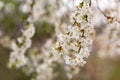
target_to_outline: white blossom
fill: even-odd
[[[60,34],[60,38],[59,36],[58,41],[55,48],[53,48],[53,53],[56,55],[57,54],[63,58],[65,59],[66,64],[73,65],[78,65],[82,66],[87,62],[83,59],[89,56],[90,50],[88,49],[91,44],[92,46],[92,42],[94,37],[94,29],[92,24],[91,23],[91,22],[93,15],[92,16],[90,1],[88,0],[84,0],[86,1],[80,1],[76,8],[77,8],[77,9],[71,18],[71,20],[70,20],[72,24],[73,25],[68,27],[68,31],[65,32],[67,33]]]
[[[0,1],[0,12],[4,7],[4,2],[2,1]]]
[[[28,18],[28,19],[26,19],[27,21],[26,25],[24,26],[25,28],[26,29],[22,30],[22,35],[19,37],[18,38],[16,41],[13,41],[11,46],[13,51],[10,53],[10,58],[8,66],[10,67],[15,66],[17,68],[19,68],[25,65],[27,61],[25,54],[28,48],[30,48],[32,44],[31,38],[34,36],[35,32],[35,28],[32,22],[27,20],[29,19],[29,18],[33,18],[31,17],[32,15],[31,13]],[[31,6],[29,4],[29,6],[31,9],[32,10]],[[31,4],[30,1],[29,3]],[[30,14],[30,11],[29,12]]]
[[[35,28],[33,24],[28,24],[30,25],[26,25],[26,29],[23,31],[22,31],[24,36],[28,37],[26,38],[31,38],[35,33]]]
[[[25,4],[21,6],[21,8],[22,12],[27,13],[31,10],[30,6],[27,4]]]
[[[12,3],[7,3],[6,5],[5,3],[4,10],[5,12],[11,14],[9,13],[13,13],[15,9],[15,5]]]

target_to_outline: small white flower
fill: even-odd
[[[16,41],[12,41],[11,44],[12,51],[13,49],[14,51],[18,49],[18,47],[16,43],[14,42]]]
[[[4,8],[4,4],[5,5],[3,1],[0,1],[0,11]]]
[[[20,9],[21,9],[23,13],[29,13],[31,9],[30,5],[29,4],[25,4],[21,6]]]
[[[29,37],[27,38],[31,38],[35,33],[35,28],[33,24],[29,24],[25,26],[27,28],[23,31],[22,31],[24,36]]]

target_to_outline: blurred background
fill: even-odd
[[[107,33],[106,27],[108,26],[106,23],[104,15],[99,11],[95,9],[96,13],[94,20],[95,29],[96,33],[96,38],[94,41],[93,48],[92,46],[92,51],[88,59],[86,59],[87,63],[84,67],[80,67],[80,70],[78,74],[74,75],[72,79],[70,80],[120,80],[120,46],[119,46],[117,54],[116,53],[112,53],[112,56],[110,50],[106,48],[109,48],[107,47],[106,47],[108,40],[106,39]],[[11,68],[13,69],[8,68],[8,65],[10,53],[12,51],[11,48],[11,42],[13,39],[17,39],[21,34],[21,30],[25,24],[25,21],[28,14],[22,9],[25,3],[25,0],[0,0],[0,80],[30,80],[33,75],[26,75],[21,69]],[[73,6],[70,6],[72,1],[71,2],[68,0],[60,0],[64,2],[59,2],[59,0],[58,0],[58,4],[53,4],[52,7],[50,3],[49,5],[49,0],[41,0],[41,4],[39,5],[43,4],[45,6],[44,7],[39,6],[41,11],[37,12],[42,14],[37,14],[40,16],[35,18],[35,22],[36,30],[35,36],[32,39],[32,43],[33,41],[32,47],[28,50],[30,50],[37,47],[37,49],[41,48],[45,42],[51,38],[52,38],[55,33],[55,28],[57,23],[58,24],[62,27],[67,25],[65,24],[70,24],[69,21],[69,16],[73,11]],[[98,3],[98,5],[105,14],[109,14],[110,12],[110,15],[120,17],[120,9],[119,11],[120,5],[119,7],[120,1],[118,0],[99,0]],[[59,77],[53,80],[67,80],[66,76],[65,76],[61,73],[64,73],[64,69],[63,72],[60,73],[63,75],[57,76]],[[63,69],[59,68],[58,67],[58,72],[59,72]],[[57,15],[57,17],[54,17],[54,15]],[[54,21],[58,21],[60,23],[58,23]],[[118,34],[118,35],[120,39],[120,34]],[[70,2],[70,4],[66,4],[69,2]],[[118,9],[118,11],[114,11]],[[58,9],[59,11],[55,10]],[[58,7],[55,6],[58,5]],[[109,9],[110,7],[111,9],[111,10]],[[26,52],[29,53],[29,51]],[[111,51],[113,52],[115,52],[115,51]],[[61,9],[64,8],[66,9]],[[120,28],[120,23],[119,26]]]

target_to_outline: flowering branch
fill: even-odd
[[[32,44],[31,39],[35,33],[35,28],[33,23],[32,18],[33,13],[32,13],[35,1],[34,0],[30,1],[28,0],[26,3],[26,4],[30,9],[28,13],[28,18],[27,16],[25,28],[26,29],[22,30],[22,35],[20,38],[19,36],[16,42],[14,41],[13,41],[11,46],[13,51],[10,53],[10,57],[9,60],[10,58],[8,66],[10,67],[14,66],[18,68],[20,68],[20,67],[25,65],[27,60],[24,55],[28,48],[30,48],[31,44]]]
[[[53,51],[54,55],[60,56],[61,57],[65,60],[66,64],[73,65],[78,65],[82,66],[87,62],[83,59],[88,57],[90,52],[89,48],[92,43],[94,36],[95,32],[94,34],[94,28],[92,24],[91,23],[91,22],[93,15],[91,11],[91,1],[89,0],[82,0],[84,1],[79,1],[77,7],[76,5],[76,10],[71,19],[71,25],[73,25],[68,27],[68,31],[65,33],[61,33],[59,36],[58,41],[55,48],[53,48]]]

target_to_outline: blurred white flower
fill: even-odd
[[[22,31],[23,35],[27,37],[27,38],[31,38],[35,33],[35,28],[33,24],[29,24],[25,26],[26,29]]]
[[[25,65],[27,61],[27,59],[25,55],[26,52],[28,48],[30,48],[32,44],[31,38],[33,37],[35,33],[35,29],[34,24],[30,21],[27,19],[32,19],[31,15],[32,17],[32,14],[29,14],[28,18],[26,19],[27,21],[25,22],[27,22],[25,26],[25,28],[26,29],[22,30],[22,35],[19,37],[18,38],[16,42],[14,41],[13,41],[11,46],[13,51],[10,53],[10,58],[8,67],[9,65],[9,67],[16,66],[14,67],[19,68]],[[29,2],[24,5],[26,5],[31,8],[30,9],[28,12],[31,13],[33,6],[30,5],[30,3],[31,5],[33,1],[31,2],[27,1]],[[27,5],[28,3],[29,5]]]
[[[20,10],[24,13],[29,13],[31,9],[30,5],[26,4],[24,4],[20,6]]]
[[[4,12],[5,10],[5,12],[10,14],[14,12],[15,8],[15,5],[12,3],[9,3],[5,4]]]
[[[0,11],[3,9],[5,5],[3,1],[0,1]]]

